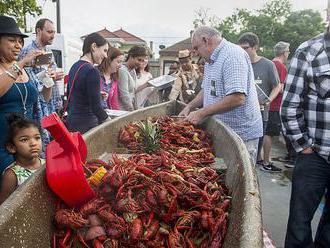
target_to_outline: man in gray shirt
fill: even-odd
[[[263,119],[264,132],[267,125],[268,118],[269,104],[274,100],[281,90],[280,80],[275,66],[272,61],[258,55],[257,52],[259,48],[259,39],[257,35],[253,33],[249,32],[245,33],[239,38],[238,43],[248,54],[251,60],[252,65],[254,73],[255,83],[257,88],[260,107]],[[262,165],[261,169],[265,171],[274,172],[281,172],[281,169],[278,168],[271,164],[263,164],[261,157],[261,150],[263,143],[263,137],[259,139],[258,152],[258,160]]]

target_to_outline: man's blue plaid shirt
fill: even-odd
[[[40,123],[42,118],[48,115],[53,112],[59,111],[62,107],[62,101],[57,83],[56,82],[52,89],[52,94],[51,99],[48,103],[45,100],[42,93],[43,86],[42,82],[38,79],[37,74],[42,71],[47,69],[44,67],[41,66],[37,67],[26,67],[25,69],[29,76],[30,80],[34,82],[35,85],[39,92],[37,107],[37,110],[34,117],[37,123]],[[24,58],[25,56],[33,50],[40,49],[34,39],[31,43],[22,49],[19,58],[20,59]],[[50,138],[49,133],[45,130],[43,130],[42,138],[45,146],[50,142]],[[53,63],[53,68],[55,69],[57,68],[56,63]],[[46,47],[45,51],[52,51]]]
[[[256,90],[254,83],[254,76],[252,66],[248,54],[238,46],[224,39],[211,55],[209,63],[205,63],[205,70],[203,82],[204,98],[204,106],[214,104],[220,101],[226,96],[235,93],[244,93],[246,97],[245,104],[227,112],[216,115],[216,117],[222,121],[230,127],[245,141],[256,139],[263,135],[262,120]]]

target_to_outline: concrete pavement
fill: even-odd
[[[291,181],[292,169],[287,169],[282,162],[274,161],[275,165],[283,169],[283,172],[274,174],[262,171],[258,167],[257,170],[262,201],[262,208],[264,228],[275,242],[277,248],[284,247],[284,243],[289,210],[289,206],[291,190]],[[274,139],[271,155],[273,158],[286,155],[286,150],[283,142],[279,139]],[[322,213],[321,207],[319,207],[314,217],[312,225],[313,235],[315,235],[317,224]]]

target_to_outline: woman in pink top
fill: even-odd
[[[102,76],[101,85],[102,104],[103,108],[107,108],[112,109],[119,110],[118,91],[117,81],[118,75],[118,71],[121,65],[124,58],[124,54],[118,49],[114,47],[110,47],[107,54],[107,59],[103,60],[99,67]]]

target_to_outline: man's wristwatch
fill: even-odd
[[[19,76],[23,74],[23,71],[22,70],[17,63],[14,63],[12,66],[12,70]]]

